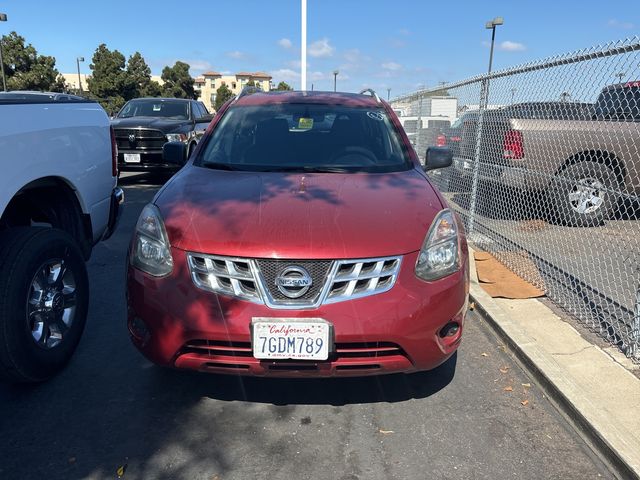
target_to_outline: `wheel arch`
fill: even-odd
[[[564,161],[562,165],[558,168],[554,174],[556,176],[562,173],[567,167],[581,163],[586,161],[590,161],[604,165],[613,171],[620,185],[624,185],[625,180],[627,177],[627,171],[624,162],[616,154],[603,149],[590,149],[575,154]]]
[[[0,218],[0,229],[4,229],[14,226],[23,226],[31,224],[35,221],[39,223],[48,223],[69,233],[77,242],[85,259],[89,258],[93,242],[91,219],[89,214],[85,212],[85,206],[73,185],[63,178],[54,176],[48,176],[31,181],[16,191],[7,204]]]

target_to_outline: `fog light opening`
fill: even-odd
[[[142,319],[136,316],[134,316],[131,322],[131,326],[130,328],[131,332],[138,340],[142,341],[146,341],[149,336],[149,332],[146,325]]]
[[[454,337],[459,333],[460,329],[460,324],[457,322],[449,322],[440,330],[439,335],[442,339]]]

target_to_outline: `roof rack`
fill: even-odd
[[[381,99],[380,98],[374,90],[370,88],[366,88],[368,89],[364,89],[358,93],[360,94],[364,94],[368,93],[369,94],[376,99],[377,103],[379,104],[381,103]]]
[[[263,91],[255,86],[245,86],[241,91],[235,98],[233,102],[235,103],[237,101],[243,97],[251,94],[256,93],[263,92]]]

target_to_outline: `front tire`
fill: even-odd
[[[554,178],[552,186],[548,193],[553,217],[556,222],[567,226],[584,227],[590,227],[599,226],[612,217],[618,202],[618,191],[620,187],[616,174],[606,165],[593,161],[584,161],[566,167]]]
[[[76,242],[64,231],[52,228],[20,227],[7,230],[0,234],[0,379],[12,382],[38,382],[46,380],[61,370],[67,363],[76,349],[85,326],[88,309],[89,285],[85,263]]]

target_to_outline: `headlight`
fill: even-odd
[[[168,275],[173,270],[173,261],[170,250],[170,245],[163,221],[159,211],[154,205],[148,204],[144,208],[138,220],[136,227],[131,260],[132,265],[142,271],[157,277]]]
[[[186,142],[188,138],[187,134],[181,133],[168,133],[170,134],[166,134],[167,140],[169,142]]]
[[[428,232],[419,254],[415,269],[416,275],[424,280],[431,281],[437,280],[458,271],[460,267],[459,262],[458,239],[458,229],[456,220],[452,211],[448,209],[442,211],[437,215]]]

